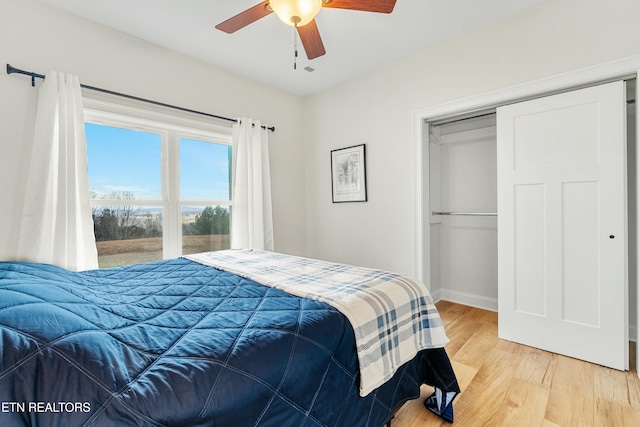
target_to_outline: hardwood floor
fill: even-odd
[[[497,313],[443,301],[437,305],[451,341],[446,348],[457,376],[462,392],[454,402],[454,426],[462,427],[473,426],[507,426],[511,427],[530,426],[552,427],[595,426],[609,427],[640,426],[640,384],[635,367],[635,344],[631,345],[631,369],[627,373],[502,340],[497,339]],[[424,399],[434,391],[431,387],[423,386],[421,398],[406,403],[391,422],[392,427],[425,427],[450,425],[429,412],[423,406]]]

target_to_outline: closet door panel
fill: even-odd
[[[514,129],[514,140],[515,166],[516,170],[545,168],[597,163],[599,147],[598,136],[598,103],[588,102],[584,104],[569,106],[559,110],[533,112],[515,118]]]
[[[627,259],[625,86],[622,81],[500,107],[497,111],[498,129],[498,269],[499,295],[499,337],[619,369],[628,369]]]
[[[543,184],[515,185],[515,220],[514,229],[515,233],[514,270],[514,302],[515,310],[524,313],[535,315],[544,316],[546,312],[546,281],[545,212],[545,188]]]
[[[562,320],[597,328],[600,324],[599,294],[607,291],[601,280],[598,263],[585,263],[584,259],[598,260],[600,252],[608,249],[601,247],[599,235],[599,182],[564,182],[562,186],[562,276],[560,281],[562,290]]]

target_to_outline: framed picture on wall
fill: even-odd
[[[354,146],[331,151],[332,194],[332,199],[333,203],[348,202],[367,202],[366,177],[365,144]]]

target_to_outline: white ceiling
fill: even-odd
[[[294,29],[284,24],[272,14],[232,34],[227,34],[215,29],[215,25],[258,3],[258,0],[39,0],[39,1],[235,73],[298,95],[308,95],[353,78],[393,61],[503,19],[546,0],[398,0],[392,14],[383,14],[324,8],[316,18],[327,54],[311,61],[307,60],[300,42],[297,71],[293,69]],[[309,72],[303,69],[309,64],[317,71]]]

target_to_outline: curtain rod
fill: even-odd
[[[130,95],[109,90],[87,85],[81,84],[82,88],[95,91],[126,98],[151,104],[205,116],[236,123],[239,121],[236,119],[220,116],[169,104]],[[11,74],[16,73],[30,76],[32,86],[35,86],[35,79],[37,78],[45,80],[45,75],[35,73],[18,69],[7,63],[6,66],[6,70],[7,74]],[[267,127],[263,125],[260,127],[275,133],[275,126]]]

